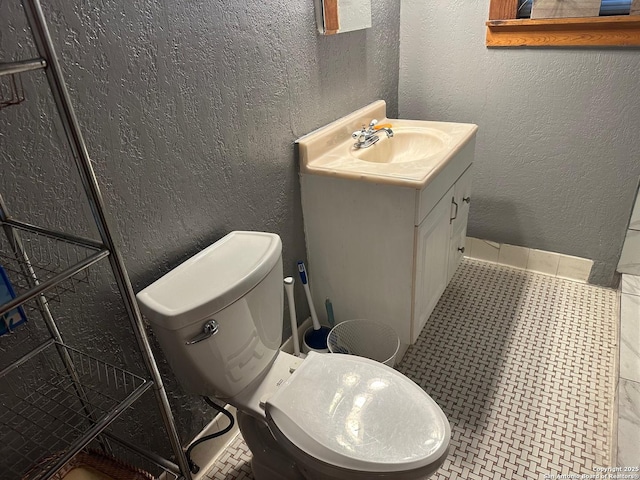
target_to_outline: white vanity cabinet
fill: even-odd
[[[414,343],[459,264],[463,254],[471,191],[471,171],[475,142],[472,137],[424,188],[372,182],[326,175],[301,173],[301,192],[311,289],[316,305],[323,305],[326,297],[331,299],[337,321],[360,318],[375,320],[391,325],[405,345]],[[318,315],[326,321],[326,312],[319,308]]]

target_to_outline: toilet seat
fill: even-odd
[[[266,401],[265,410],[268,424],[276,438],[285,439],[310,457],[337,468],[361,472],[381,473],[400,472],[421,469],[441,459],[447,450],[450,437],[450,427],[445,415],[433,399],[411,380],[391,368],[372,360],[354,356],[337,354],[317,354],[312,351],[295,373]]]

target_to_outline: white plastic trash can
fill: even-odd
[[[338,324],[330,331],[327,341],[329,352],[355,355],[375,360],[393,368],[400,344],[400,339],[392,327],[376,321],[362,319],[346,320]]]

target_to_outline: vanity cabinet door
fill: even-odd
[[[464,226],[466,227],[470,207],[471,199],[472,173],[472,166],[467,168],[467,169],[456,182],[454,186],[454,191],[453,200],[457,206],[457,213],[452,223],[452,233],[457,232]],[[454,210],[456,208],[454,204]]]
[[[451,281],[464,255],[466,238],[467,225],[464,223],[458,232],[454,232],[450,242],[448,273],[447,284]]]
[[[453,186],[442,198],[420,225],[416,228],[415,255],[415,274],[413,302],[413,319],[411,333],[411,343],[414,343],[445,289],[448,281],[448,260],[451,232],[450,228],[451,212],[451,201],[454,191]]]
[[[449,256],[448,279],[447,283],[450,282],[462,259],[465,249],[466,234],[471,198],[471,188],[472,178],[471,173],[472,167],[470,166],[456,182],[454,186],[454,193],[452,197],[451,238]]]

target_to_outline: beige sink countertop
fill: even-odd
[[[422,189],[436,176],[468,141],[472,139],[479,127],[474,124],[396,119],[386,118],[386,102],[379,100],[308,134],[297,140],[301,173],[346,178],[355,180],[403,186]],[[387,142],[404,142],[412,132],[422,131],[438,139],[438,147],[433,151],[426,151],[411,161],[367,161],[359,159],[366,150],[378,148],[378,152],[389,151]],[[353,146],[355,141],[350,134],[368,124],[373,119],[377,119],[379,124],[391,123],[395,136],[387,139],[385,133],[379,133],[381,140],[367,149],[357,149]]]

